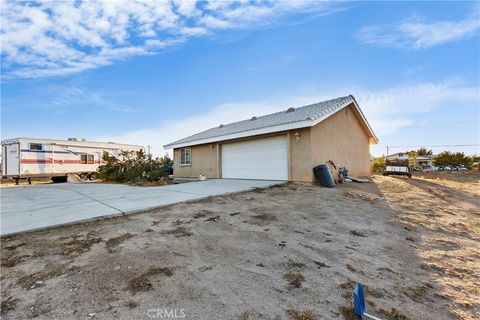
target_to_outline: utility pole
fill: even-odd
[[[386,146],[387,152],[387,156],[389,156],[389,146],[388,145]]]
[[[150,145],[147,145],[147,151],[148,149],[147,154],[150,158],[151,156],[151,151],[150,153],[151,147]]]

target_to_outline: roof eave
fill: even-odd
[[[225,135],[192,141],[180,143],[174,143],[168,144],[163,146],[165,150],[186,147],[217,142],[231,140],[264,134],[273,133],[308,127],[311,127],[314,122],[310,120],[301,121],[287,124],[262,128],[254,130],[243,131],[241,132]]]

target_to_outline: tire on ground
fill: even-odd
[[[56,176],[51,178],[52,182],[57,183],[67,182],[67,176]]]

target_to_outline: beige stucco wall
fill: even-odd
[[[353,176],[367,176],[371,174],[370,169],[370,161],[369,136],[358,119],[351,106],[340,111],[323,121],[318,125],[311,128],[311,151],[312,167],[324,163],[329,160],[333,160],[336,165],[341,167],[344,166],[349,170],[349,174]]]
[[[370,164],[369,137],[351,106],[331,116],[314,127],[292,130],[286,134],[289,139],[289,180],[293,181],[314,182],[313,167],[332,159],[337,166],[346,166],[352,176],[370,176]],[[207,145],[192,146],[192,166],[180,166],[180,149],[174,149],[174,176],[195,178],[202,174],[210,178],[221,178],[221,144],[205,144]],[[247,138],[242,140],[257,139],[285,133],[286,132]]]
[[[180,166],[180,149],[174,149],[174,177],[186,177],[197,178],[201,174],[205,175],[208,178],[218,178],[218,171],[219,166],[218,163],[217,154],[219,147],[217,144],[207,145],[192,146],[192,164],[189,166]]]
[[[291,130],[289,136],[290,136],[290,140],[289,144],[290,148],[289,169],[290,169],[289,178],[290,181],[302,181],[311,182],[313,177],[312,175],[311,146],[311,128],[302,128],[304,129]],[[296,132],[298,134],[296,137]]]

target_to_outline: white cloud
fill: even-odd
[[[44,77],[69,74],[95,68],[137,55],[154,54],[163,49],[186,42],[190,38],[211,34],[217,30],[232,28],[252,28],[274,23],[282,16],[295,12],[325,14],[337,12],[333,5],[322,2],[305,0],[283,1],[204,1],[189,0],[161,1],[133,0],[131,1],[88,1],[84,2],[70,1],[22,2],[2,1],[1,19],[2,75],[9,77]]]
[[[296,107],[346,95],[350,93],[354,95],[375,132],[380,140],[385,136],[416,123],[415,116],[419,114],[427,114],[442,106],[449,104],[471,102],[473,107],[480,103],[480,94],[478,88],[466,86],[451,81],[440,83],[420,83],[389,88],[381,91],[372,91],[359,88],[345,88],[336,92],[310,94],[293,96],[279,96],[273,99],[248,102],[228,103],[212,108],[209,112],[184,119],[174,119],[161,123],[156,127],[142,129],[117,135],[94,137],[98,140],[117,141],[125,143],[134,143],[152,146],[152,152],[156,155],[164,155],[163,145],[216,126],[250,118],[255,115],[262,115],[284,110],[292,106]]]
[[[480,28],[480,20],[478,14],[474,14],[462,20],[456,21],[438,21],[429,23],[422,21],[416,17],[405,20],[396,25],[376,26],[368,26],[361,29],[357,34],[357,38],[361,43],[374,44],[384,46],[419,50],[474,36]]]

